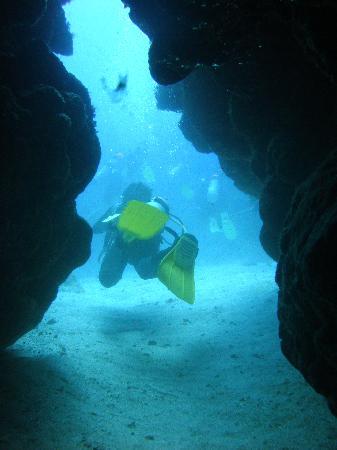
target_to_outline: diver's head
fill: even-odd
[[[165,199],[161,198],[163,197],[156,196],[152,198],[152,199],[148,204],[157,208],[164,212],[164,213],[169,214],[169,206]]]
[[[151,188],[141,182],[136,182],[138,183],[133,183],[129,184],[123,192],[121,196],[122,202],[122,204],[125,204],[132,200],[136,200],[144,202],[148,202],[151,200],[152,192]]]

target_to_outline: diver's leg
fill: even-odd
[[[152,279],[157,277],[159,265],[164,256],[170,251],[172,247],[161,251],[152,256],[143,258],[138,261],[134,266],[139,276],[143,279]]]
[[[178,239],[168,248],[160,251],[152,256],[140,259],[134,266],[139,276],[143,279],[157,278],[159,266],[163,258],[176,246],[176,258],[177,264],[181,266],[184,269],[189,268],[194,265],[195,259],[198,253],[198,241],[196,237],[190,234],[186,233]]]
[[[127,258],[123,249],[114,244],[105,254],[102,262],[99,274],[99,279],[101,284],[105,287],[111,287],[117,284],[122,277],[122,275],[127,263]]]

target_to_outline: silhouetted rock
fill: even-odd
[[[69,25],[66,20],[64,11],[61,4],[69,3],[67,1],[53,0],[48,0],[46,9],[37,22],[33,25],[33,33],[45,42],[51,50],[57,53],[65,55],[71,55],[73,51],[73,46],[72,35],[69,29]]]
[[[170,78],[174,60],[181,65],[174,66],[174,71],[180,71],[176,79],[186,78],[171,87],[160,86],[157,91],[158,108],[182,112],[180,127],[185,136],[199,151],[214,152],[218,154],[224,171],[242,191],[259,197],[262,193],[261,214],[264,224],[261,233],[261,243],[268,254],[276,260],[279,256],[279,240],[284,218],[288,210],[294,190],[308,176],[336,145],[337,135],[334,117],[336,105],[334,61],[323,66],[313,56],[313,48],[310,53],[303,35],[303,27],[319,9],[302,4],[294,5],[284,1],[282,6],[268,2],[248,3],[243,1],[193,2],[187,0],[179,3],[155,2],[154,11],[165,10],[166,16],[160,13],[161,27],[154,23],[154,15],[142,7],[142,3],[127,2],[131,7],[131,18],[141,20],[139,24],[142,29],[151,29],[148,36],[158,43],[157,35],[163,40],[163,32],[169,42],[187,34],[190,39],[182,39],[174,48],[180,47],[179,52],[163,46],[162,52],[169,54],[169,58],[160,57],[160,68],[157,77],[158,64],[150,54],[149,60],[155,79],[162,83],[163,71],[167,68],[168,74],[163,83]],[[175,13],[182,30],[173,37],[169,31]],[[199,67],[186,77],[184,66]],[[186,56],[193,47],[194,57],[193,62]],[[215,12],[223,8],[219,17],[214,18]],[[296,22],[292,18],[301,13]],[[326,31],[332,33],[331,25]],[[327,73],[327,67],[331,68],[331,73]]]
[[[300,188],[294,197],[291,209],[286,219],[281,242],[281,254],[276,278],[280,288],[278,309],[281,343],[283,352],[295,367],[300,370],[308,382],[320,393],[327,397],[333,413],[337,415],[337,291],[336,265],[337,245],[337,153],[333,153],[326,161]]]
[[[0,224],[0,240],[2,276],[0,299],[0,347],[6,346],[37,325],[57,293],[58,286],[65,280],[74,268],[84,263],[90,254],[91,228],[76,212],[75,199],[84,189],[95,173],[98,164],[100,151],[94,125],[94,114],[88,92],[74,76],[68,73],[60,61],[49,49],[57,41],[50,40],[47,44],[37,38],[37,28],[31,29],[30,24],[38,24],[48,10],[44,1],[32,2],[8,2],[4,5],[6,12],[1,18],[2,25],[0,43],[0,94],[2,162],[1,169],[0,200],[2,208],[2,220]],[[49,23],[53,22],[53,17],[49,16]]]

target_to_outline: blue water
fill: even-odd
[[[256,200],[239,191],[220,169],[216,155],[198,153],[182,134],[178,126],[181,114],[157,110],[155,95],[156,84],[150,76],[147,59],[149,40],[129,19],[127,10],[120,1],[102,0],[95,2],[88,0],[75,0],[66,6],[66,15],[74,35],[74,56],[61,58],[67,69],[74,74],[88,89],[96,112],[97,130],[102,150],[101,162],[95,177],[77,201],[78,211],[91,225],[112,205],[116,204],[123,189],[132,181],[142,181],[151,186],[154,194],[166,198],[173,213],[180,217],[189,231],[198,237],[200,248],[198,263],[223,263],[231,260],[251,264],[267,258],[259,245],[258,235],[261,224],[258,213],[258,205]],[[210,231],[211,216],[224,212],[235,235],[227,236],[223,233]],[[91,274],[98,271],[97,256],[102,245],[102,236],[94,236],[92,247],[92,257],[83,270]],[[112,90],[117,86],[120,76],[127,76],[127,89],[111,100],[100,79],[105,78],[107,86]],[[207,191],[213,174],[218,175],[218,193],[216,205],[207,202]]]

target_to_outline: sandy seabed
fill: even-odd
[[[310,388],[280,353],[276,313],[277,289],[274,280],[275,265],[271,264],[243,265],[228,265],[199,267],[196,272],[197,296],[195,305],[191,306],[175,298],[156,280],[142,281],[130,270],[118,286],[108,290],[101,287],[96,279],[86,279],[61,288],[57,299],[50,308],[38,328],[25,336],[1,356],[0,410],[0,450],[71,450],[76,449],[109,450],[149,449],[164,450],[276,449],[281,450],[337,449],[337,421],[329,412],[324,400]]]

